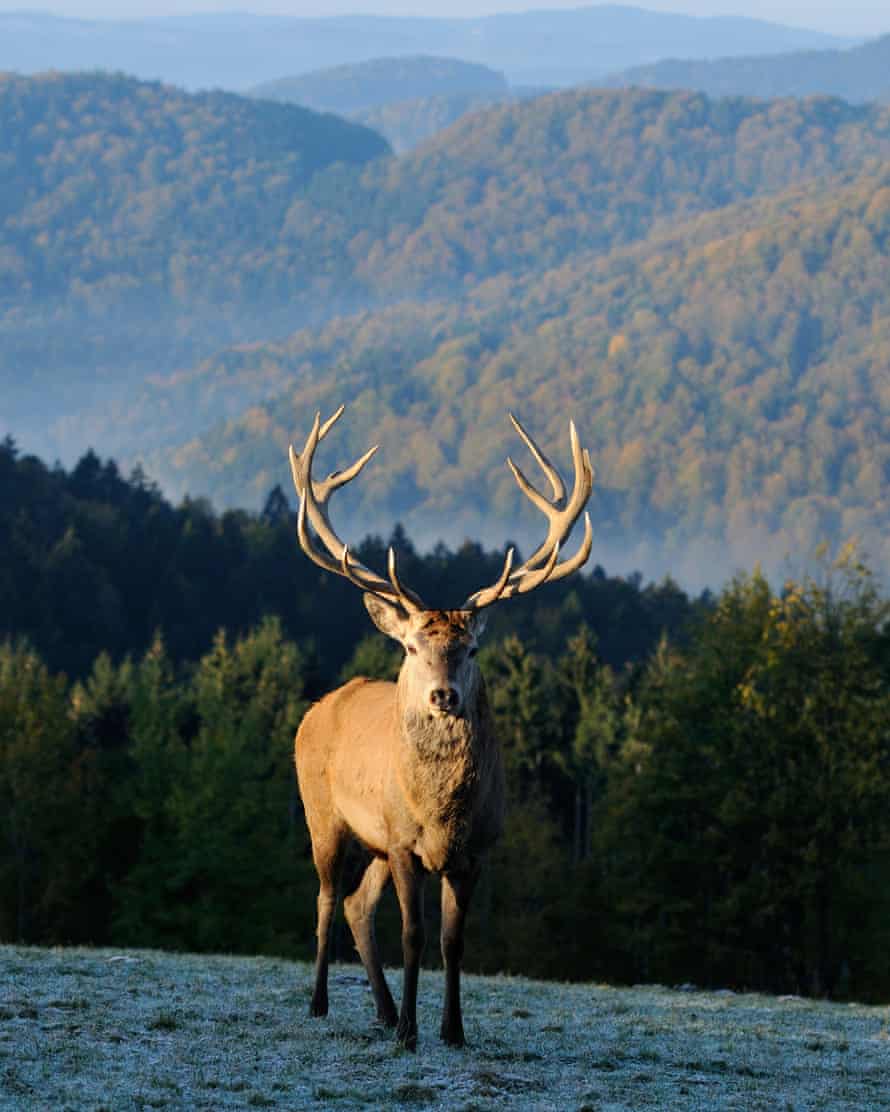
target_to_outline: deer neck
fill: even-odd
[[[480,676],[460,716],[431,716],[426,707],[418,708],[405,701],[399,701],[400,745],[396,776],[409,812],[416,825],[417,839],[414,849],[428,870],[441,871],[458,860],[463,853],[480,851],[494,839],[487,834],[488,818],[480,818],[480,799],[500,784],[499,759],[483,682]]]

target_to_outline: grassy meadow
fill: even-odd
[[[150,951],[0,947],[0,1109],[109,1109],[359,1108],[618,1110],[625,1109],[817,1110],[890,1108],[890,1008],[657,986],[625,988],[536,982],[516,977],[465,977],[465,1020],[469,1045],[462,1051],[445,1048],[438,1040],[442,974],[424,970],[419,1002],[420,1046],[416,1055],[398,1049],[390,1033],[374,1023],[371,998],[359,966],[332,968],[330,1017],[310,1022],[307,1013],[312,973],[310,966],[277,959],[179,955]]]

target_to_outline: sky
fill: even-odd
[[[508,11],[541,10],[586,6],[585,0],[572,3],[565,0],[406,0],[183,0],[130,0],[125,9],[126,17],[220,11],[247,11],[259,14],[282,14],[296,16],[317,16],[366,13],[383,15],[474,16]],[[775,0],[634,0],[616,0],[652,10],[681,12],[697,15],[741,15],[846,35],[874,35],[890,31],[890,3],[886,0]],[[120,0],[0,0],[0,10],[50,11],[60,15],[88,17],[122,17]]]

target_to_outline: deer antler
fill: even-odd
[[[571,495],[566,500],[566,489],[561,477],[516,418],[510,413],[511,422],[543,471],[550,484],[553,497],[550,501],[536,489],[508,456],[507,462],[520,489],[547,518],[549,525],[545,540],[521,566],[513,570],[513,549],[508,550],[501,575],[495,584],[477,591],[467,599],[461,609],[478,610],[497,601],[530,591],[545,582],[552,582],[562,578],[581,567],[589,557],[592,544],[592,531],[589,514],[585,513],[585,534],[578,552],[569,559],[559,562],[560,546],[566,539],[590,496],[594,474],[588,451],[581,448],[573,420],[568,423],[574,468],[574,481]]]
[[[297,534],[300,545],[307,556],[320,567],[343,576],[362,590],[399,605],[408,613],[427,608],[416,593],[402,586],[397,574],[394,550],[390,547],[388,554],[388,580],[381,577],[350,555],[348,546],[336,536],[328,515],[327,504],[331,494],[357,476],[377,450],[376,444],[345,470],[332,472],[324,481],[314,481],[310,475],[316,447],[344,412],[343,405],[322,425],[321,414],[317,413],[302,453],[297,454],[291,444],[289,454],[293,480],[300,500],[297,524]],[[326,550],[319,549],[310,533],[309,524]]]
[[[584,566],[592,548],[592,530],[589,515],[585,513],[585,534],[577,554],[559,562],[560,547],[570,533],[590,495],[594,474],[588,451],[581,448],[573,421],[568,424],[574,468],[574,483],[568,499],[563,479],[512,413],[511,422],[545,474],[553,493],[550,500],[537,490],[508,456],[507,462],[521,491],[548,518],[548,531],[540,547],[519,567],[513,570],[513,548],[507,552],[501,574],[495,583],[472,594],[459,609],[476,611],[499,600],[529,592],[545,582],[553,582]],[[317,413],[302,453],[297,454],[291,444],[289,455],[293,479],[300,501],[296,531],[301,548],[318,566],[346,578],[360,589],[401,606],[408,614],[427,608],[419,596],[399,581],[393,547],[388,552],[387,580],[356,560],[332,528],[327,507],[331,494],[357,476],[378,449],[374,446],[343,471],[335,471],[322,481],[312,480],[311,471],[315,450],[345,410],[342,405],[324,424]],[[320,540],[323,550],[315,542]]]

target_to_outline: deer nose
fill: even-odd
[[[458,706],[459,700],[459,692],[453,687],[439,688],[431,690],[430,695],[430,701],[433,706],[441,710],[453,710]]]

